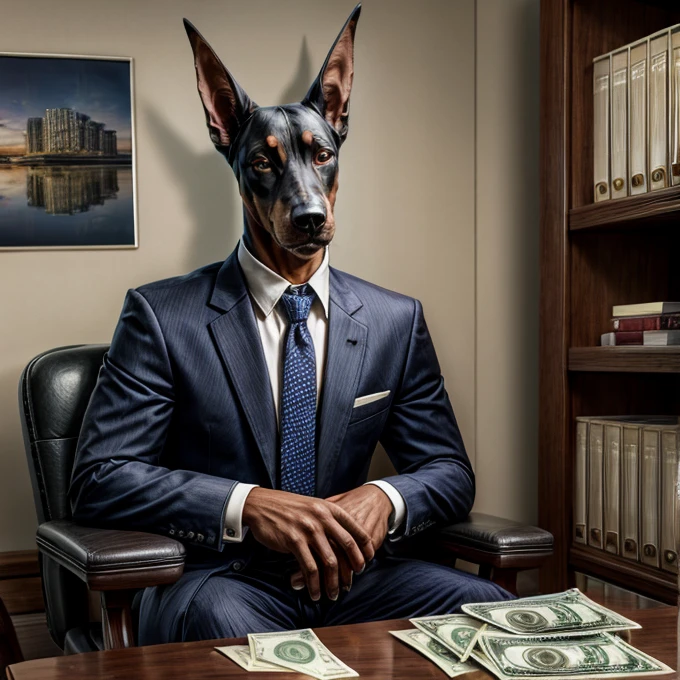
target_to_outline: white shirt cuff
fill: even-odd
[[[366,483],[372,484],[377,486],[387,495],[391,502],[393,507],[393,511],[390,516],[388,527],[388,534],[394,534],[399,528],[405,519],[406,513],[406,505],[402,495],[393,485],[383,480],[375,480]]]
[[[245,502],[250,491],[259,485],[237,482],[234,486],[226,506],[224,516],[224,524],[223,541],[228,542],[241,542],[245,535],[247,528],[242,526],[242,515]]]

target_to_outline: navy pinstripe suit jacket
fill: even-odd
[[[187,544],[187,570],[222,568],[237,559],[248,561],[259,546],[250,535],[241,543],[222,542],[223,511],[236,480],[277,489],[277,424],[267,369],[250,299],[235,251],[229,258],[182,276],[156,282],[128,291],[124,306],[85,416],[77,448],[70,492],[74,520],[106,527],[143,530],[176,537]],[[316,495],[323,498],[352,489],[365,482],[374,447],[381,440],[399,474],[388,479],[405,498],[407,513],[403,534],[408,537],[435,523],[451,523],[468,515],[474,498],[474,477],[445,388],[420,302],[331,268],[328,346],[323,388],[319,405]],[[353,409],[355,397],[390,390],[389,397]]]

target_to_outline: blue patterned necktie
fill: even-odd
[[[290,288],[283,294],[281,299],[290,321],[286,342],[283,364],[283,384],[280,415],[281,453],[280,461],[281,479],[280,489],[294,493],[311,496],[315,493],[315,468],[316,388],[316,365],[314,345],[307,326],[307,320],[314,297],[314,291],[305,284],[295,289]]]

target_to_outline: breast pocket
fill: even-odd
[[[349,424],[351,424],[365,420],[381,413],[389,408],[391,401],[391,392],[388,390],[382,392],[359,396],[355,400],[350,419]]]

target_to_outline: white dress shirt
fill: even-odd
[[[238,260],[244,275],[249,292],[263,348],[271,385],[277,421],[280,419],[279,408],[283,369],[283,356],[289,323],[285,312],[278,304],[283,294],[292,284],[262,263],[250,253],[241,240],[238,249]],[[323,374],[327,349],[328,319],[330,299],[329,278],[329,251],[326,247],[322,263],[307,283],[316,294],[307,320],[307,325],[314,344],[316,362],[317,406],[323,382]],[[242,540],[246,529],[242,523],[242,512],[248,494],[256,485],[237,482],[230,496],[225,509],[223,541],[238,542]],[[392,503],[393,511],[390,516],[389,533],[394,534],[404,521],[406,512],[405,500],[394,486],[383,480],[376,480],[368,483],[376,485],[384,491]]]

